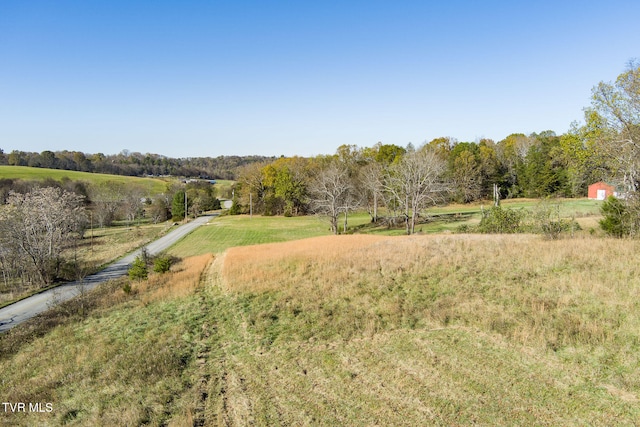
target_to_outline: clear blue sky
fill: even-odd
[[[388,1],[283,1],[1,0],[0,5],[0,147],[6,151],[76,150],[91,153],[113,154],[125,150],[179,157],[231,155],[301,155],[332,154],[340,144],[372,145],[379,141],[404,146],[410,142],[417,146],[436,137],[449,136],[465,142],[484,137],[498,141],[513,132],[567,131],[574,120],[581,120],[593,86],[600,81],[613,81],[631,59],[640,57],[640,2],[635,1]]]

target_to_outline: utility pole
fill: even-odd
[[[188,216],[188,209],[187,196],[187,192],[185,187],[185,222],[187,222]]]

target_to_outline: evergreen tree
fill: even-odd
[[[184,219],[185,215],[185,190],[180,190],[176,192],[172,200],[172,204],[171,211],[173,221],[178,221]]]
[[[128,271],[128,274],[131,280],[136,280],[140,281],[142,280],[146,280],[148,276],[148,272],[146,263],[142,257],[136,257],[131,267]]]

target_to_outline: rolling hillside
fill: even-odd
[[[2,420],[18,425],[41,423],[77,425],[418,425],[632,425],[639,417],[640,376],[638,372],[640,339],[638,309],[640,251],[636,241],[586,238],[546,241],[537,236],[438,235],[398,237],[356,236],[319,237],[290,242],[232,248],[214,258],[210,254],[184,260],[168,275],[154,275],[148,282],[134,283],[128,295],[116,284],[95,298],[90,313],[79,316],[77,307],[64,307],[42,332],[35,335],[36,325],[0,338],[0,364],[4,379],[0,391],[6,401],[51,401],[55,411],[47,414],[0,414]]]
[[[49,179],[60,181],[66,178],[72,180],[98,184],[108,182],[127,184],[136,184],[148,189],[151,194],[163,193],[166,189],[167,180],[157,178],[146,178],[104,174],[62,170],[30,167],[24,166],[12,166],[2,165],[0,168],[0,179],[44,180]]]

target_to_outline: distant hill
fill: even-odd
[[[101,173],[130,176],[166,176],[166,175],[198,178],[227,179],[231,180],[235,179],[237,169],[244,165],[256,162],[275,160],[275,157],[255,156],[230,156],[183,158],[172,158],[157,154],[132,152],[125,150],[116,155],[107,155],[100,153],[90,154],[74,151],[43,151],[42,153],[26,152],[15,150],[7,154],[0,151],[0,165],[23,166],[74,171]]]
[[[108,182],[127,184],[134,183],[149,189],[152,194],[163,193],[166,189],[167,179],[152,177],[142,177],[122,176],[98,173],[93,173],[74,171],[22,166],[10,166],[4,165],[0,167],[0,181],[5,180],[32,180],[39,181],[52,180],[60,182],[67,180],[76,181],[81,181],[89,183],[98,184]]]

